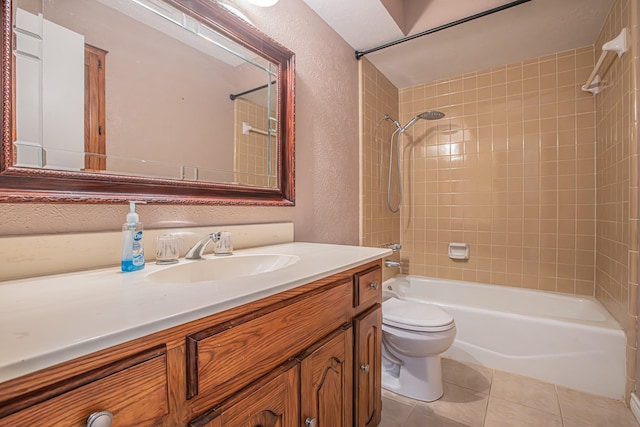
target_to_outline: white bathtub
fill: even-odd
[[[623,398],[625,390],[626,344],[625,334],[616,321],[595,298],[572,296],[547,292],[458,281],[399,275],[385,282],[383,288],[385,296],[395,295],[400,298],[436,304],[452,314],[456,322],[457,334],[454,344],[445,354],[453,359],[481,364],[488,367],[536,378],[571,388],[617,399]]]

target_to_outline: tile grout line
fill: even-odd
[[[565,419],[564,419],[562,407],[560,403],[560,399],[559,395],[558,388],[557,384],[554,384],[554,389],[558,406],[558,408],[560,416],[560,420],[563,427],[565,426]]]
[[[489,390],[487,394],[487,401],[483,418],[482,425],[484,427],[487,419],[488,414],[489,404],[491,397],[491,393],[493,389],[493,384],[495,372],[495,369],[491,369],[491,380],[489,384]]]

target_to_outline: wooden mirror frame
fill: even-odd
[[[278,177],[278,188],[256,187],[244,185],[163,179],[83,172],[14,167],[14,88],[12,0],[2,0],[1,18],[2,34],[1,53],[2,117],[2,148],[0,152],[0,202],[65,203],[120,203],[130,200],[142,200],[152,203],[228,205],[260,205],[293,206],[295,201],[294,125],[295,57],[294,53],[210,0],[163,0],[273,63],[278,66]]]

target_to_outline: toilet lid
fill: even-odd
[[[454,322],[453,316],[444,310],[432,304],[403,300],[396,298],[390,298],[382,303],[383,319],[384,324],[398,328],[416,331],[431,331],[431,332],[448,330],[453,326]]]

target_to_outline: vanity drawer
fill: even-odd
[[[189,423],[187,427],[236,427],[259,426],[297,427],[301,425],[299,421],[299,402],[300,398],[298,393],[299,373],[299,367],[297,361],[293,360],[271,372],[241,391],[235,394],[220,405],[204,413]]]
[[[382,302],[382,269],[378,266],[374,266],[364,271],[354,274],[354,307],[359,307],[363,308]]]
[[[300,352],[350,319],[349,314],[352,298],[352,282],[348,279],[343,280],[265,309],[187,336],[187,398],[201,397],[207,400],[220,401],[268,372]]]
[[[72,427],[83,427],[87,425],[87,419],[93,412],[108,411],[113,415],[113,426],[126,427],[150,427],[162,425],[164,416],[168,414],[167,377],[166,355],[163,347],[161,351],[155,350],[143,353],[77,377],[71,378],[64,383],[54,385],[53,387],[30,394],[22,400],[36,403],[0,419],[0,427],[28,426],[51,427],[67,426]],[[11,407],[21,405],[21,401],[10,403]],[[44,400],[40,398],[45,396],[55,395]],[[115,369],[120,369],[113,373],[109,373]]]

